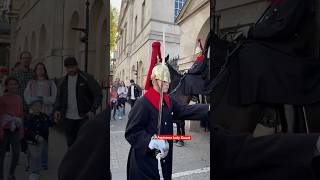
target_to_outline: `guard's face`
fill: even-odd
[[[161,88],[162,85],[162,92],[164,93],[168,93],[169,85],[171,83],[169,83],[165,81],[157,80],[158,86]]]
[[[76,65],[74,66],[67,66],[66,68],[67,74],[71,76],[75,76],[78,72],[78,66]]]

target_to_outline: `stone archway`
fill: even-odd
[[[99,80],[103,80],[109,73],[108,71],[107,73],[107,69],[108,63],[110,67],[110,63],[107,62],[108,59],[107,54],[107,24],[106,19],[101,22],[102,24],[99,29],[97,36],[97,49],[96,56],[97,58],[95,62],[95,67],[98,81]]]
[[[125,72],[123,68],[122,72],[122,76],[120,80],[123,81],[125,81]]]
[[[142,61],[141,60],[138,64],[138,77],[137,84],[141,87],[143,87],[143,83],[144,71],[144,66]]]
[[[202,43],[203,47],[204,48],[205,48],[205,44],[207,41],[209,35],[210,29],[210,18],[208,18],[202,26],[198,34],[197,39],[197,40],[200,39]]]
[[[36,54],[37,56],[36,52],[37,48],[36,50],[36,35],[34,30],[32,33],[31,40],[31,42],[30,51],[33,57],[33,59],[36,59]]]
[[[40,29],[39,44],[38,57],[39,61],[45,62],[43,61],[45,61],[45,57],[47,48],[47,32],[46,28],[44,24],[42,24]]]
[[[22,51],[22,49],[21,44],[18,48],[18,52],[17,54],[19,57]]]
[[[95,0],[92,4],[90,9],[89,30],[89,37],[88,41],[89,47],[88,60],[91,62],[88,62],[88,72],[92,74],[96,74],[96,67],[100,64],[99,61],[99,55],[97,55],[97,47],[99,46],[98,41],[98,39],[101,39],[101,37],[99,37],[99,28],[98,28],[100,17],[102,16],[101,13],[103,5],[103,2],[100,0]]]
[[[66,48],[68,52],[68,55],[76,57],[76,59],[79,59],[78,55],[76,52],[78,48],[80,35],[79,31],[72,30],[72,28],[78,28],[79,26],[79,13],[75,11],[73,13],[69,22],[69,26],[66,26],[67,30],[66,37]],[[80,67],[82,63],[80,62]]]
[[[28,51],[29,49],[29,43],[27,35],[24,40],[23,51]]]
[[[137,79],[136,76],[137,78],[136,74],[136,70],[137,70],[134,64],[131,69],[131,76],[130,81],[132,78],[135,82]]]

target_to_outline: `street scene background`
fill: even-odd
[[[188,141],[185,141],[185,145],[182,147],[173,146],[173,174],[172,176],[174,180],[193,180],[197,179],[202,180],[210,180],[210,136],[209,132],[202,132],[186,131],[186,135],[192,135],[192,140]],[[124,136],[125,129],[127,122],[127,116],[130,111],[130,106],[128,103],[126,106],[126,115],[124,119],[120,120],[116,120],[112,119],[110,123],[110,162],[112,175],[114,180],[122,180],[126,179],[126,174],[127,160],[129,152],[130,146],[126,140]]]

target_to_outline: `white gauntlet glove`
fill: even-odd
[[[167,141],[165,140],[156,139],[156,135],[154,135],[151,139],[148,146],[151,150],[156,149],[161,151],[160,156],[161,158],[165,158],[167,155],[169,151],[169,145]]]

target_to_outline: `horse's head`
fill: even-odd
[[[167,61],[165,61],[170,73],[171,83],[170,82],[169,92],[170,92],[179,84],[180,80],[180,78],[183,76],[170,64],[169,59],[169,55],[164,59]]]

